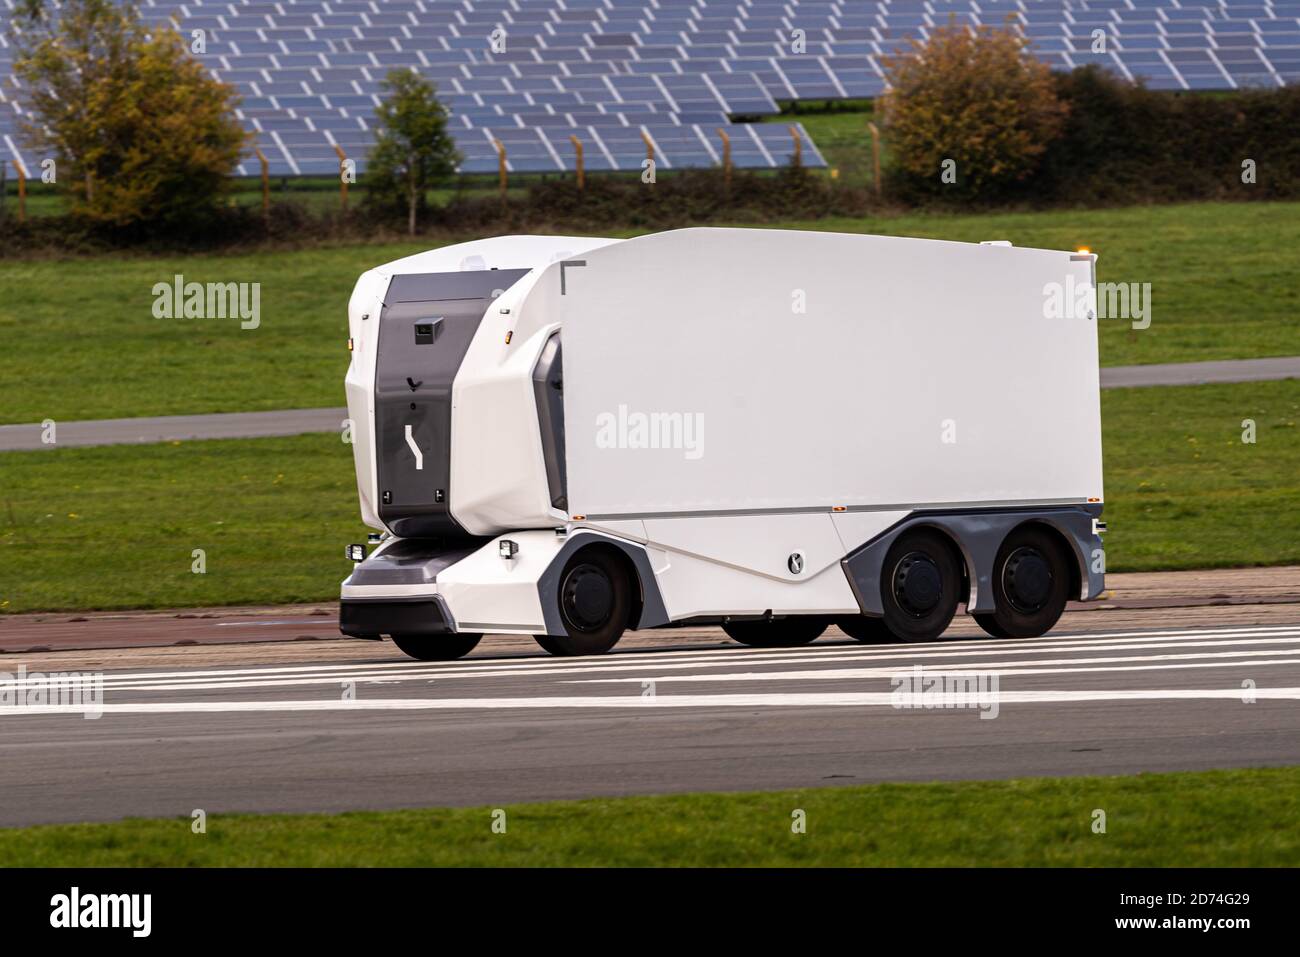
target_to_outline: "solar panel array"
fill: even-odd
[[[338,169],[337,146],[362,165],[372,141],[381,80],[394,68],[412,68],[434,81],[453,114],[452,129],[467,173],[497,170],[496,141],[505,145],[510,170],[524,172],[572,170],[576,161],[571,136],[581,139],[588,170],[639,170],[650,139],[661,169],[717,165],[722,155],[721,127],[730,134],[733,163],[740,168],[787,164],[798,135],[805,165],[826,165],[799,124],[732,122],[778,114],[778,102],[875,97],[884,87],[881,60],[907,38],[923,38],[947,22],[1014,26],[1031,39],[1035,54],[1058,70],[1094,63],[1162,90],[1216,90],[1282,85],[1300,79],[1300,0],[282,0],[275,2],[142,0],[141,12],[147,23],[171,22],[189,39],[202,30],[204,64],[243,95],[239,118],[255,134],[274,175],[334,174]],[[0,158],[21,158],[30,172],[37,157],[23,152],[16,128],[22,113],[8,41],[0,44]],[[250,155],[239,173],[254,176],[260,167]],[[0,0],[1,21],[20,0]]]

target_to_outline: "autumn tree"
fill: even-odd
[[[1060,133],[1067,106],[1058,98],[1049,67],[1026,52],[1027,40],[1010,29],[972,28],[952,22],[933,31],[926,41],[911,40],[907,48],[884,61],[889,87],[883,98],[883,117],[890,153],[905,185],[917,191],[967,197],[989,196],[1032,175],[1048,144]]]
[[[438,101],[434,84],[411,70],[393,70],[383,82],[385,97],[376,111],[379,122],[376,143],[370,154],[364,177],[367,201],[380,209],[405,211],[409,234],[415,235],[418,217],[427,209],[427,191],[453,176],[460,159],[447,128],[448,110]]]
[[[248,137],[233,114],[236,90],[215,80],[189,53],[180,35],[173,28],[156,25],[146,28],[133,5],[105,0],[63,0],[58,6],[29,0],[16,11],[13,26],[18,52],[14,67],[33,118],[24,129],[25,139],[40,154],[55,161],[55,181],[69,201],[73,212],[101,225],[117,227],[190,223],[212,210],[228,184]]]

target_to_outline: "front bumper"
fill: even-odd
[[[436,636],[455,633],[451,617],[441,599],[436,595],[431,597],[341,600],[339,626],[342,633],[350,637],[376,640],[385,636],[400,635]]]
[[[540,596],[541,580],[566,541],[552,529],[519,531],[485,541],[480,547],[446,550],[432,542],[409,539],[389,539],[354,568],[341,587],[340,628],[346,636],[371,638],[394,634],[547,634]],[[516,545],[510,559],[503,558],[499,545],[501,538],[507,538]]]

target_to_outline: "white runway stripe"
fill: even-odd
[[[1097,670],[1091,666],[1141,662],[1160,663],[1186,661],[1194,659],[1217,659],[1204,663],[1208,667],[1215,667],[1223,659],[1262,658],[1294,652],[1270,648],[1250,651],[1199,652],[1179,654],[1046,659],[1032,662],[1012,661],[936,663],[923,665],[925,671],[937,673],[953,670],[995,672],[1003,674],[1016,673],[1016,669],[1031,669],[1019,673],[1071,673],[1076,671]],[[841,668],[748,672],[725,674],[641,676],[637,677],[570,679],[564,683],[636,683],[648,680],[660,680],[668,682],[724,680],[737,674],[751,675],[756,679],[798,680],[804,678],[835,677],[868,677],[903,673],[911,670],[911,665],[872,668]],[[1291,659],[1275,662],[1225,662],[1221,663],[1291,663]],[[1066,666],[1053,669],[1046,666]]]
[[[827,693],[801,693],[626,696],[572,696],[501,698],[397,699],[239,701],[171,702],[103,704],[103,715],[202,713],[456,710],[589,710],[593,709],[652,710],[659,708],[847,707],[872,707],[911,704],[918,708],[924,703],[924,696],[895,695],[889,692]],[[1121,701],[1194,700],[1242,701],[1241,689],[1180,689],[999,692],[998,704]],[[64,707],[0,708],[0,713],[14,716],[23,715],[82,714],[81,710]],[[1300,700],[1300,687],[1255,689],[1252,693],[1257,700]],[[944,697],[974,709],[988,702],[987,696],[975,694]]]
[[[922,649],[928,651],[1045,647],[1063,643],[1080,645],[1107,644],[1118,638],[1135,638],[1155,641],[1199,637],[1203,638],[1284,635],[1300,635],[1300,625],[1250,626],[1170,631],[1148,631],[1060,636],[1013,640],[974,639],[917,644],[863,645],[848,643],[815,645],[799,649],[754,649],[737,645],[713,649],[663,649],[618,652],[603,657],[583,659],[584,664],[595,667],[626,663],[634,659],[659,660],[689,658],[722,658],[738,656],[776,657],[812,654],[831,654],[848,650],[869,654],[903,654]],[[411,660],[349,664],[320,663],[311,665],[116,673],[108,673],[105,679],[173,679],[181,675],[209,677],[234,675],[317,672],[324,668],[336,671],[421,668],[434,671],[458,672],[472,669],[490,671],[504,668],[545,669],[560,664],[566,659],[539,657],[512,657],[490,660],[471,658],[458,662],[430,665]]]
[[[735,666],[741,658],[746,664],[757,665],[818,661],[932,660],[942,658],[969,658],[992,654],[1034,655],[1052,652],[1110,650],[1144,650],[1173,646],[1186,647],[1300,643],[1300,628],[1285,629],[1177,632],[1166,635],[1142,633],[1148,641],[1133,642],[1060,639],[1050,641],[1041,639],[1013,642],[961,642],[948,647],[932,644],[873,646],[814,646],[792,650],[722,649],[716,652],[666,652],[626,654],[586,659],[541,659],[526,661],[507,659],[487,664],[475,664],[472,659],[459,663],[430,665],[414,662],[298,666],[290,667],[105,674],[105,686],[146,688],[152,682],[161,689],[180,683],[221,688],[213,679],[236,678],[273,685],[280,678],[298,676],[332,680],[365,680],[391,675],[394,680],[410,680],[414,677],[440,678],[527,675],[557,675],[580,673],[680,669]]]
[[[668,684],[787,680],[856,680],[909,675],[913,669],[902,667],[883,669],[831,669],[810,671],[757,672],[699,675],[680,675],[639,678],[586,679],[564,683],[637,683],[652,682]],[[926,667],[922,674],[932,676],[947,674],[996,674],[1001,677],[1088,673],[1218,668],[1261,667],[1300,664],[1300,658],[1270,660],[1189,662],[1143,665],[1113,665],[1089,667],[1044,668],[1016,666],[1008,668],[993,668],[966,666],[955,668]]]
[[[106,684],[105,689],[115,693],[126,691],[171,691],[249,689],[338,685],[351,681],[368,685],[394,684],[416,681],[432,683],[458,677],[522,677],[515,674],[492,673],[473,675],[442,674],[435,679],[422,670],[408,673],[393,672],[235,678],[212,681],[193,680]],[[661,665],[656,669],[652,662],[632,670],[658,670],[658,674],[626,677],[575,678],[566,676],[592,673],[580,667],[558,668],[547,674],[562,678],[565,683],[637,683],[650,680],[669,682],[702,682],[736,680],[848,679],[897,674],[911,668],[908,663],[876,668],[845,668],[744,672],[745,679],[735,677],[737,673],[685,674],[664,674],[667,668],[701,668],[733,667],[737,661],[696,664]],[[1121,656],[1098,658],[1060,658],[1029,662],[1015,661],[932,663],[924,665],[927,671],[962,670],[996,671],[1002,674],[1047,674],[1080,671],[1131,670],[1091,666],[1127,662],[1161,662],[1192,659],[1262,658],[1280,653],[1279,648],[1250,651],[1200,652],[1175,655]],[[1288,660],[1226,663],[1222,664],[1286,664],[1295,662]],[[1148,666],[1154,668],[1179,666],[1170,664]],[[1204,667],[1215,667],[1219,662],[1209,662]],[[1061,668],[1046,668],[1050,665],[1067,665]]]

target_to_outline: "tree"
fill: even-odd
[[[928,192],[944,191],[969,196],[992,193],[1030,176],[1047,146],[1059,134],[1067,109],[1056,94],[1049,67],[1026,53],[1027,41],[1010,29],[972,28],[951,23],[932,32],[926,42],[912,40],[907,51],[884,60],[890,87],[883,99],[884,123],[895,165],[910,186]]]
[[[375,145],[372,149],[365,174],[368,202],[380,207],[406,210],[409,235],[415,235],[418,214],[426,210],[428,190],[454,175],[460,157],[447,130],[448,110],[438,101],[434,84],[411,70],[393,70],[382,83],[387,95],[376,111],[380,124]]]
[[[13,25],[19,49],[14,68],[24,85],[27,104],[36,120],[25,125],[27,143],[55,160],[56,179],[75,212],[98,224],[119,227],[192,223],[212,211],[227,186],[248,138],[232,111],[238,99],[235,89],[217,81],[189,54],[180,36],[171,27],[144,27],[133,4],[99,0],[65,0],[56,8],[31,0],[17,14]]]

